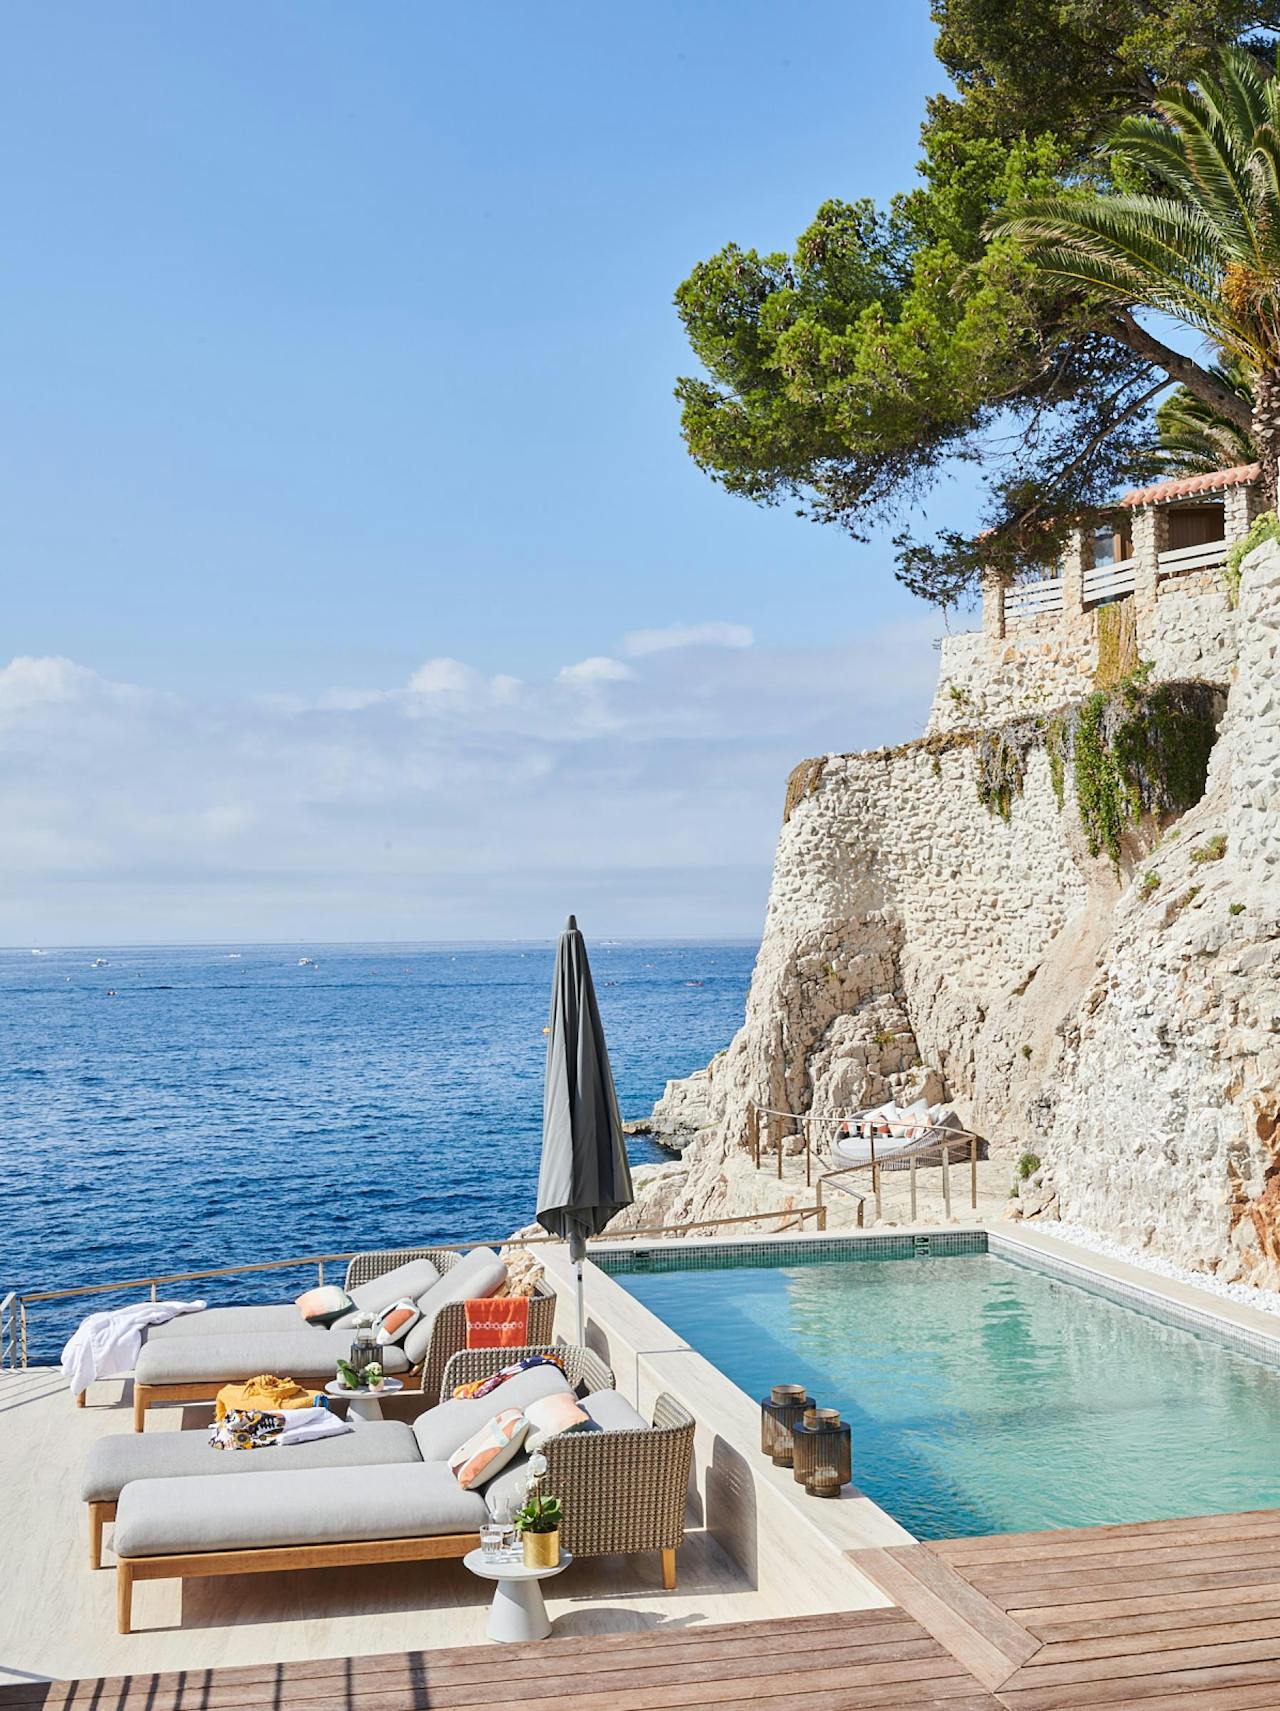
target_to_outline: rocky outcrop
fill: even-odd
[[[793,776],[745,1023],[730,1047],[691,1083],[671,1083],[662,1103],[668,1112],[695,1111],[694,1140],[660,1190],[667,1217],[677,1221],[749,1211],[785,1186],[765,1187],[747,1155],[747,1104],[819,1114],[918,1091],[951,1098],[1000,1158],[1032,1151],[1041,1160],[1021,1210],[1062,1217],[1134,1239],[1184,1263],[1259,1282],[1280,1283],[1280,895],[1280,550],[1265,547],[1246,564],[1238,614],[1210,590],[1183,605],[1164,655],[1177,664],[1196,656],[1235,676],[1203,801],[1176,823],[1147,820],[1124,836],[1117,863],[1088,851],[1069,776],[1056,778],[1044,746],[1027,754],[1022,787],[1004,819],[980,801],[973,733],[945,728],[959,699],[949,694],[932,736],[901,748],[806,762]],[[975,645],[952,650],[953,677],[974,705],[1024,709],[1039,697],[1024,646],[1006,677],[997,654],[984,684]],[[650,1223],[643,1195],[632,1222]],[[1079,663],[1054,655],[1060,675]]]

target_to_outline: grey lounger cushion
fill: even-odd
[[[417,1298],[423,1316],[404,1337],[403,1346],[411,1364],[418,1364],[426,1358],[436,1317],[444,1305],[469,1299],[483,1299],[494,1295],[506,1280],[508,1269],[491,1248],[479,1248],[468,1253],[423,1296]]]
[[[418,1301],[440,1281],[441,1273],[432,1261],[424,1257],[410,1261],[365,1283],[354,1286],[349,1293],[360,1314],[376,1314],[402,1299]],[[341,1322],[349,1322],[355,1314],[348,1313]]]
[[[220,1451],[210,1447],[206,1431],[184,1431],[113,1435],[96,1441],[88,1455],[80,1494],[85,1502],[115,1502],[125,1486],[135,1481],[201,1475],[250,1475],[316,1468],[418,1463],[420,1459],[411,1426],[401,1421],[367,1422],[340,1436],[287,1447],[270,1447],[249,1451]]]
[[[414,1466],[347,1467],[341,1470],[290,1471],[271,1475],[196,1476],[134,1482],[124,1487],[119,1500],[113,1540],[118,1557],[167,1555],[380,1539],[475,1533],[488,1517],[485,1502],[476,1492],[461,1491],[446,1465],[418,1464]]]
[[[307,1328],[296,1306],[291,1303],[210,1308],[198,1313],[184,1314],[162,1324],[149,1327],[144,1334],[144,1342],[166,1340],[172,1337],[197,1334],[210,1335],[238,1335],[267,1331],[288,1331]]]
[[[511,1408],[521,1409],[536,1399],[568,1388],[564,1373],[550,1366],[534,1368],[511,1378],[488,1396],[481,1398],[451,1398],[418,1416],[412,1427],[422,1459],[426,1461],[447,1461],[467,1439],[503,1410]]]
[[[348,1358],[352,1342],[352,1331],[338,1327],[327,1329],[302,1326],[293,1331],[258,1332],[239,1336],[176,1337],[144,1345],[135,1366],[135,1380],[148,1385],[181,1384],[242,1380],[265,1373],[317,1384],[317,1389],[335,1376],[337,1358]],[[390,1375],[404,1372],[409,1364],[401,1348],[391,1345],[381,1350],[381,1364]]]

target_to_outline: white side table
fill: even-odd
[[[404,1389],[403,1381],[387,1377],[378,1393],[370,1390],[354,1391],[343,1387],[334,1380],[325,1385],[325,1394],[336,1399],[346,1400],[348,1404],[347,1417],[355,1427],[364,1422],[377,1422],[383,1419],[380,1397],[397,1393]]]
[[[539,1582],[559,1574],[570,1565],[573,1559],[571,1553],[563,1552],[556,1566],[530,1569],[521,1561],[487,1560],[477,1548],[463,1558],[465,1566],[478,1577],[495,1581],[496,1585],[487,1628],[487,1637],[493,1641],[510,1643],[544,1639],[550,1635],[551,1628]]]

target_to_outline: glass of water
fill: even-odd
[[[481,1555],[487,1561],[493,1562],[501,1558],[505,1545],[506,1529],[502,1523],[492,1519],[480,1527],[479,1534]]]

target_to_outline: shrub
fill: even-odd
[[[1028,1152],[1024,1152],[1019,1159],[1017,1165],[1017,1175],[1021,1181],[1025,1181],[1039,1170],[1041,1162],[1038,1156]]]
[[[1160,875],[1154,870],[1148,870],[1144,875],[1138,887],[1140,897],[1144,900],[1149,899],[1160,886]]]

